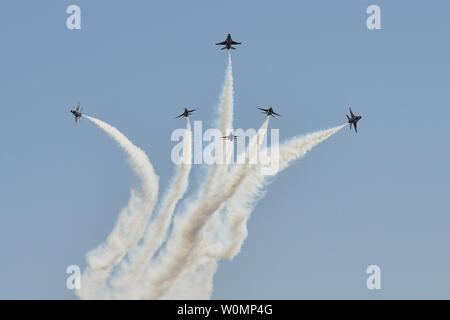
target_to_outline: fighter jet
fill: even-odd
[[[75,125],[76,125],[79,119],[82,115],[82,113],[83,109],[81,108],[80,107],[80,102],[78,102],[78,104],[75,110],[73,109],[70,110],[70,112],[74,115],[75,119]]]
[[[185,117],[189,117],[189,115],[198,109],[194,109],[190,110],[186,108],[185,108],[183,113],[176,117],[175,116],[175,120],[177,118]]]
[[[223,139],[226,139],[230,141],[232,141],[236,139],[237,139],[238,136],[234,135],[232,132],[227,136],[220,137]]]
[[[269,109],[259,108],[256,109],[263,110],[261,111],[269,116],[275,117],[275,115],[277,116],[281,116],[281,115],[275,112],[274,112],[272,107],[267,108]]]
[[[234,49],[232,50],[237,49],[232,46],[233,45],[238,45],[242,43],[234,41],[233,41],[231,37],[231,34],[228,34],[226,40],[222,42],[216,43],[216,45],[221,45],[225,46],[221,48],[221,50],[228,49],[226,50]]]
[[[357,122],[363,117],[361,116],[355,116],[352,111],[350,107],[349,109],[350,113],[351,117],[350,118],[347,114],[348,123],[350,123],[350,131],[352,127],[353,124],[356,134],[357,132]]]

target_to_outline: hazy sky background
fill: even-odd
[[[2,120],[0,126],[0,298],[40,298],[73,299],[77,296],[65,287],[67,265],[76,264],[85,267],[85,254],[105,239],[129,197],[131,188],[140,186],[118,145],[85,118],[76,128],[69,111],[80,99],[85,112],[117,127],[148,154],[161,180],[161,196],[176,169],[170,159],[172,131],[186,123],[172,119],[188,105],[200,108],[192,119],[204,121],[204,128],[213,127],[224,79],[227,54],[213,43],[224,40],[228,32],[244,44],[232,53],[235,96],[234,128],[257,128],[266,119],[255,108],[273,105],[284,117],[270,121],[270,128],[279,128],[281,139],[343,124],[349,106],[362,117],[358,135],[345,128],[275,178],[255,209],[248,224],[249,236],[235,260],[221,262],[214,283],[213,299],[388,298],[450,298],[450,227],[449,192],[450,170],[449,18],[450,1],[313,1],[10,1],[0,3],[0,104]],[[369,31],[366,27],[366,8],[373,3],[381,7],[382,30]],[[66,9],[72,3],[82,7],[82,30],[66,29]],[[381,266],[381,291],[366,289],[366,267],[372,264]],[[204,170],[197,165],[191,175],[193,192]]]

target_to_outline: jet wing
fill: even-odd
[[[266,112],[270,109],[258,108],[256,108],[265,112]]]
[[[231,45],[237,45],[242,43],[238,42],[232,40],[231,43]]]
[[[354,123],[355,132],[357,133],[357,122]]]
[[[274,115],[281,116],[281,115],[275,112],[272,112]]]
[[[226,45],[227,41],[223,41],[223,42],[216,43],[216,45]]]
[[[184,116],[184,113],[183,113],[178,116],[174,118],[176,119]]]
[[[349,110],[352,118],[355,118],[355,116],[352,111],[350,107]]]

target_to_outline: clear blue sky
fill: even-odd
[[[284,118],[271,120],[271,128],[279,128],[281,141],[292,136],[342,124],[349,105],[362,116],[357,135],[346,128],[313,150],[303,159],[282,173],[270,184],[265,198],[257,205],[248,224],[249,236],[235,260],[221,262],[215,278],[214,299],[383,298],[450,298],[450,227],[449,193],[450,169],[449,21],[450,3],[446,1],[313,1],[119,1],[8,1],[0,4],[0,104],[2,120],[0,126],[0,298],[42,298],[75,299],[75,295],[65,287],[67,265],[85,266],[85,254],[104,240],[129,196],[130,189],[139,185],[117,145],[84,118],[76,129],[69,111],[80,99],[87,113],[116,126],[149,155],[161,179],[163,191],[175,169],[170,159],[172,130],[182,125],[173,119],[187,104],[201,108],[194,118],[204,120],[204,126],[213,126],[228,55],[213,45],[230,33],[244,44],[232,53],[235,90],[235,128],[258,127],[264,119],[254,108],[273,104]],[[369,291],[366,287],[366,268],[373,263],[381,267],[382,290]],[[72,3],[82,7],[82,30],[66,29],[66,9]],[[382,30],[369,31],[366,27],[366,9],[371,3],[380,5]],[[191,176],[196,186],[202,169],[197,167]]]

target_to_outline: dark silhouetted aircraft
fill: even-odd
[[[220,137],[223,139],[226,139],[230,141],[232,141],[236,139],[237,139],[238,136],[234,135],[232,132],[227,136]]]
[[[187,117],[196,110],[198,109],[194,109],[190,110],[186,108],[185,108],[183,113],[176,117],[175,118]]]
[[[274,112],[272,107],[267,108],[269,109],[259,108],[256,109],[263,110],[261,111],[269,116],[271,116],[275,117],[275,115],[277,116],[281,116],[281,115],[275,112]]]
[[[224,47],[220,49],[222,50],[226,49],[228,50],[233,49],[237,49],[232,46],[234,45],[238,45],[242,43],[234,41],[233,41],[231,37],[231,33],[230,35],[229,33],[225,41],[218,43],[215,44],[218,45],[223,45]]]
[[[363,117],[359,116],[355,116],[352,111],[350,107],[349,109],[350,113],[351,116],[346,115],[348,120],[348,123],[350,123],[350,131],[353,125],[355,129],[356,134],[357,132],[357,122]]]
[[[70,112],[74,115],[75,119],[75,125],[76,125],[79,119],[82,115],[82,110],[84,109],[80,108],[80,102],[78,102],[78,104],[75,110],[73,109],[70,110]]]

